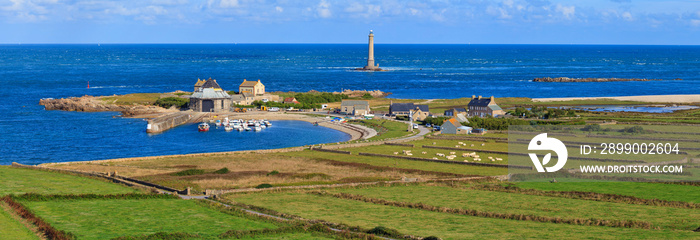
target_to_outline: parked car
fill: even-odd
[[[278,112],[280,110],[279,107],[271,107],[267,110],[270,112]]]
[[[418,124],[413,124],[413,128],[415,129],[418,128]]]
[[[426,123],[426,127],[430,128],[431,126],[431,124],[430,123]]]
[[[440,131],[440,126],[434,126],[433,130],[434,128],[434,131]]]

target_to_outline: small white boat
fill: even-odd
[[[234,128],[232,126],[228,125],[225,126],[225,131],[232,131]]]
[[[258,131],[262,131],[262,128],[259,126],[257,126],[253,129],[257,132]]]
[[[245,129],[244,128],[239,126],[239,127],[236,128],[236,131],[237,129],[240,133],[240,131],[244,131]]]
[[[251,131],[252,129],[251,128],[246,126],[246,127],[243,128],[247,131]]]
[[[269,126],[273,125],[268,121],[266,120],[265,119],[264,124],[269,127]]]
[[[222,125],[221,120],[218,120],[218,118],[215,122],[216,126],[221,126]]]

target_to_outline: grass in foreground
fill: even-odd
[[[527,189],[535,189],[549,191],[573,191],[590,192],[625,195],[648,199],[657,199],[671,201],[677,201],[695,203],[700,203],[700,187],[696,186],[678,185],[672,184],[650,183],[622,182],[578,182],[572,183],[562,182],[554,184],[547,182],[522,182],[515,185],[519,187]]]
[[[6,239],[24,240],[25,239],[39,239],[39,237],[32,232],[19,222],[12,217],[7,211],[11,209],[5,207],[4,203],[0,203],[0,234],[1,238]]]
[[[0,166],[0,196],[11,194],[36,193],[41,194],[80,194],[84,193],[105,194],[133,193],[139,191],[134,189],[121,185],[95,179],[54,172],[28,169],[15,168],[7,166]]]
[[[660,227],[664,229],[672,229],[692,231],[699,227],[696,219],[700,219],[700,209],[684,209],[652,206],[634,205],[618,203],[591,201],[561,198],[465,189],[459,189],[442,186],[394,186],[392,187],[372,187],[352,189],[344,189],[335,191],[400,202],[423,203],[434,206],[502,213],[509,213],[572,219],[590,219],[647,221],[655,227]]]
[[[144,200],[59,200],[42,202],[28,201],[22,203],[56,228],[73,233],[80,239],[108,239],[121,236],[132,236],[153,234],[159,232],[183,232],[200,235],[206,238],[213,238],[230,229],[244,230],[270,228],[277,228],[274,224],[267,222],[255,221],[221,212],[204,204],[191,200],[169,199],[149,199]]]
[[[661,230],[649,230],[622,228],[583,226],[486,218],[439,213],[407,208],[392,207],[330,197],[324,197],[301,193],[259,193],[257,194],[233,195],[224,196],[228,199],[247,204],[259,206],[286,213],[297,215],[309,219],[322,219],[328,221],[348,224],[365,228],[372,228],[380,225],[396,229],[405,234],[412,234],[422,236],[436,236],[446,239],[520,239],[527,238],[550,239],[580,239],[584,238],[611,239],[623,238],[627,237],[637,239],[681,239],[696,238],[698,233],[687,231]]]

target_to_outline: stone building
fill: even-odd
[[[453,118],[450,118],[452,119],[447,120],[441,125],[440,129],[442,134],[469,134],[471,129],[470,127],[466,127],[460,124],[460,123],[457,119]]]
[[[196,89],[190,97],[190,102],[189,106],[193,111],[206,112],[214,112],[229,111],[231,106],[231,99],[230,95],[219,86],[215,79],[208,78],[200,87]]]
[[[394,102],[390,103],[389,112],[392,116],[404,115],[408,116],[411,111],[415,112],[418,109],[427,114],[429,114],[429,106],[427,105],[417,105],[413,103],[392,103]]]
[[[198,90],[206,81],[207,80],[201,79],[198,78],[198,79],[195,85],[194,84],[194,88],[193,92]]]
[[[370,112],[369,102],[364,100],[343,100],[341,104],[340,111],[338,111],[342,114],[357,116],[360,116],[369,114]]]
[[[265,93],[265,87],[261,82],[260,80],[256,81],[248,81],[244,79],[243,83],[240,84],[239,89],[239,94],[247,93],[255,95],[264,95]]]
[[[467,114],[467,110],[464,108],[454,108],[444,111],[444,116],[448,116],[453,117],[459,115],[457,114],[462,114],[466,115]]]
[[[411,119],[415,121],[422,121],[429,116],[430,116],[430,112],[428,112],[424,111],[417,107],[416,109],[412,111]]]
[[[504,115],[504,111],[497,105],[493,96],[489,98],[482,98],[482,96],[472,96],[472,98],[468,105],[468,116],[477,116],[482,117],[487,116],[491,116],[495,117],[500,115]]]

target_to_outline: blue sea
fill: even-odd
[[[146,123],[141,119],[118,118],[118,113],[94,113],[47,111],[37,103],[42,98],[59,98],[88,95],[105,95],[150,92],[190,91],[197,78],[215,78],[225,90],[235,90],[243,79],[261,80],[269,91],[339,91],[343,89],[380,90],[392,93],[392,98],[457,98],[475,95],[503,97],[577,97],[674,94],[700,94],[700,46],[617,46],[595,45],[401,45],[375,44],[375,60],[386,72],[360,72],[351,70],[365,65],[367,46],[362,44],[165,44],[144,45],[95,44],[91,45],[0,45],[0,96],[2,100],[0,120],[0,165],[15,162],[30,164],[50,162],[93,160],[126,157],[275,148],[348,140],[347,134],[301,122],[286,121],[274,122],[275,126],[260,133],[241,133],[227,134],[223,132],[198,133],[193,125],[179,127],[158,135],[145,134]],[[661,79],[665,81],[590,83],[540,83],[530,81],[537,77],[607,77]]]

